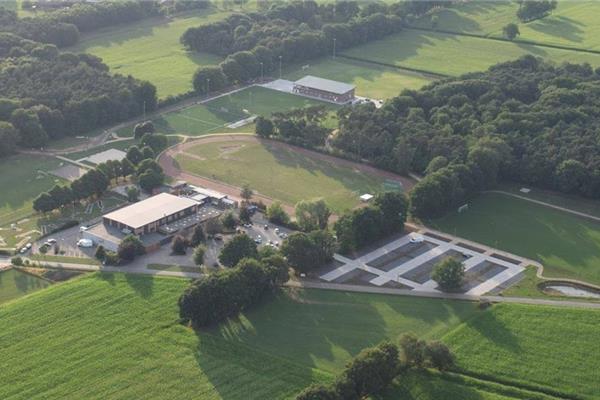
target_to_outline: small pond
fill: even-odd
[[[11,269],[0,272],[0,304],[17,298],[38,290],[48,287],[51,283],[48,281],[15,269]]]
[[[543,286],[542,289],[545,292],[552,292],[571,297],[591,298],[600,299],[600,291],[597,291],[583,287],[569,284],[559,283],[548,283]]]

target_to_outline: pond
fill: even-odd
[[[592,298],[600,299],[600,292],[573,285],[562,284],[558,283],[554,284],[551,283],[544,286],[542,290],[552,292],[557,292],[562,295],[573,297]]]
[[[32,275],[23,272],[16,269],[11,269],[0,272],[0,304],[17,298],[41,289],[48,287],[51,283],[48,281]]]

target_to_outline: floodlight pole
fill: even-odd
[[[146,116],[146,101],[144,101],[143,104],[143,117],[145,120]]]
[[[207,86],[207,96],[209,95],[210,91],[210,78],[206,78]]]
[[[333,57],[335,60],[336,54],[336,38],[333,38]]]
[[[281,80],[282,76],[282,57],[280,54],[279,59],[279,77]]]
[[[262,83],[264,79],[263,68],[263,62],[260,62],[261,72],[261,83]]]

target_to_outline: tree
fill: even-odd
[[[140,192],[139,191],[135,186],[131,186],[126,189],[127,198],[129,202],[133,203],[138,201]]]
[[[152,148],[148,146],[144,146],[141,150],[144,159],[153,159],[155,158],[155,154]]]
[[[424,354],[428,364],[432,367],[437,369],[441,371],[445,371],[451,368],[454,364],[454,357],[447,346],[443,343],[439,341],[432,341],[428,342],[425,348]]]
[[[4,157],[8,155],[13,154],[16,150],[17,144],[19,140],[19,135],[17,130],[10,122],[0,121],[0,157]]]
[[[190,240],[190,245],[194,247],[196,247],[202,243],[204,243],[205,239],[204,229],[203,229],[202,225],[199,224],[194,227],[194,230],[192,236]]]
[[[133,132],[134,134],[134,138],[137,139],[141,138],[146,134],[150,134],[155,132],[155,128],[153,122],[151,121],[145,121],[135,125],[134,128]]]
[[[580,191],[588,178],[588,172],[586,166],[581,162],[573,159],[569,159],[560,163],[555,172],[558,189],[565,193],[574,193]]]
[[[163,184],[164,180],[164,174],[156,172],[155,170],[149,169],[145,171],[145,172],[138,176],[138,182],[141,188],[145,191],[149,193],[154,189],[158,187]]]
[[[193,77],[193,86],[196,93],[202,95],[218,91],[226,87],[228,83],[227,78],[220,66],[204,66],[197,69]]]
[[[185,255],[186,253],[186,249],[187,245],[186,241],[184,237],[180,235],[176,235],[173,239],[171,243],[171,250],[172,254],[179,255]]]
[[[301,230],[307,232],[319,229],[323,229],[327,228],[328,222],[331,212],[327,205],[323,199],[312,201],[301,201],[296,204],[295,211],[296,220]]]
[[[334,389],[330,387],[319,384],[314,384],[303,390],[300,394],[296,396],[296,400],[340,400],[340,398]]]
[[[520,35],[520,32],[517,24],[513,23],[509,23],[503,27],[503,33],[506,38],[512,41],[513,40],[518,36]]]
[[[448,257],[437,263],[430,278],[437,282],[441,289],[445,291],[454,291],[461,288],[465,273],[464,265],[459,261],[452,257]]]
[[[21,145],[27,147],[44,147],[48,141],[48,137],[41,124],[38,115],[32,110],[26,110],[21,108],[14,111],[13,112],[10,119],[11,124],[16,128],[19,133]]]
[[[252,215],[248,207],[244,204],[243,203],[239,210],[239,218],[241,222],[246,223],[250,223],[251,221],[251,217]]]
[[[237,234],[230,241],[225,244],[219,256],[220,263],[226,266],[231,267],[235,266],[242,258],[258,258],[258,253],[256,244],[247,234]]]
[[[289,263],[297,272],[306,273],[315,269],[330,261],[333,257],[335,251],[336,243],[334,238],[328,231],[322,230],[308,233],[296,232],[291,234],[282,242],[281,251],[286,257]]]
[[[127,150],[126,157],[134,166],[137,166],[144,158],[142,153],[138,147],[136,146],[132,146]]]
[[[266,214],[269,221],[275,224],[284,225],[288,225],[290,221],[290,218],[283,208],[282,204],[279,202],[274,202],[266,209]]]
[[[121,175],[124,179],[125,178],[135,172],[135,168],[133,164],[129,159],[130,158],[124,158],[121,162],[121,169],[120,167]]]
[[[405,195],[401,192],[383,192],[374,197],[373,205],[379,209],[382,215],[382,222],[381,229],[383,235],[387,235],[403,231],[408,212],[408,201]]]
[[[166,135],[162,134],[154,133],[156,134],[145,134],[142,138],[141,145],[150,147],[153,151],[155,155],[167,148],[168,144],[168,139]]]
[[[401,359],[405,365],[410,366],[408,367],[422,368],[424,364],[425,360],[425,351],[426,343],[418,338],[417,336],[412,333],[408,333],[402,335],[399,340],[400,347],[401,351]]]
[[[222,225],[227,229],[231,230],[235,229],[235,228],[237,224],[237,220],[233,212],[231,211],[227,211],[229,212],[224,213],[221,218]]]
[[[38,212],[46,213],[55,209],[56,208],[56,204],[54,200],[50,194],[46,192],[39,194],[34,200],[33,203],[33,209]]]
[[[106,257],[106,252],[105,248],[101,245],[99,245],[95,253],[95,258],[99,260],[100,261],[104,261]]]
[[[206,221],[205,225],[205,229],[207,234],[212,235],[222,232],[223,226],[219,218],[213,218]]]
[[[257,116],[255,120],[255,130],[256,134],[260,137],[267,138],[271,137],[274,133],[274,126],[271,120],[266,118],[262,116]]]
[[[449,162],[447,158],[443,156],[437,156],[432,159],[429,163],[425,171],[426,174],[430,174],[437,171],[442,168],[447,166]]]
[[[144,159],[137,165],[136,172],[138,176],[147,171],[150,170],[159,174],[163,173],[162,167],[153,159],[149,158],[145,159]]]
[[[248,184],[244,184],[242,187],[240,194],[240,196],[245,202],[249,202],[254,194],[253,191]]]
[[[125,262],[129,262],[133,260],[137,255],[141,255],[145,253],[145,249],[142,242],[137,236],[133,235],[127,235],[121,242],[118,247],[117,255],[119,259]]]
[[[195,264],[199,266],[201,266],[204,262],[204,258],[206,251],[206,247],[202,245],[199,245],[195,247],[193,254],[193,259]]]

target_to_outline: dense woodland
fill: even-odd
[[[232,15],[225,20],[187,30],[181,37],[181,42],[190,50],[207,52],[228,57],[217,67],[200,67],[194,78],[194,89],[199,93],[220,89],[229,85],[247,81],[275,71],[281,63],[299,62],[333,53],[335,40],[336,51],[385,37],[401,30],[405,20],[422,14],[444,2],[416,2],[410,1],[387,5],[379,3],[368,3],[361,5],[353,1],[342,1],[334,3],[318,4],[314,1],[301,1],[274,5],[266,11]]]
[[[40,25],[32,24],[32,19],[18,19],[14,13],[0,8],[0,30],[7,30],[0,33],[0,157],[13,153],[17,145],[36,148],[44,147],[51,139],[80,134],[111,123],[125,120],[156,108],[156,89],[152,84],[120,75],[111,75],[107,66],[97,57],[85,54],[60,53],[55,45],[39,42],[52,41],[32,35]],[[68,9],[46,13],[43,26],[62,27],[65,23],[51,20],[50,16],[69,12],[72,18],[79,7],[87,9],[84,5],[77,4]],[[85,17],[80,15],[81,19],[74,19],[85,25]],[[106,7],[119,7],[107,2]],[[88,16],[95,20],[97,16]]]

